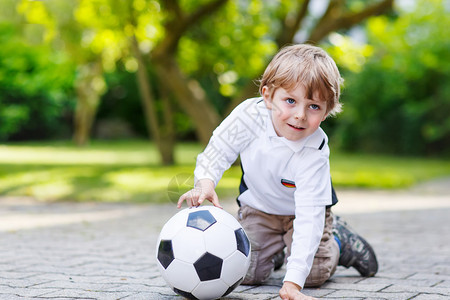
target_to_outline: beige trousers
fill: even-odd
[[[274,267],[273,256],[284,249],[286,246],[286,258],[290,256],[291,250],[294,216],[271,215],[247,206],[242,206],[239,210],[238,215],[238,219],[246,232],[251,242],[251,260],[248,272],[242,284],[260,284],[269,277]],[[305,282],[305,287],[317,287],[321,285],[332,276],[336,269],[338,262],[340,253],[338,245],[334,239],[332,231],[333,216],[329,207],[326,211],[324,232],[318,250],[315,255],[311,271]]]

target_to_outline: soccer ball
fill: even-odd
[[[246,275],[250,262],[250,242],[239,222],[231,215],[222,209],[212,206],[203,206],[195,208],[187,208],[174,215],[163,227],[158,238],[156,252],[157,264],[162,276],[175,293],[190,299],[214,299],[222,297],[230,293],[239,285]]]

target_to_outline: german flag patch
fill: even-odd
[[[294,188],[296,187],[295,182],[285,179],[281,179],[281,184],[286,187],[289,188]]]

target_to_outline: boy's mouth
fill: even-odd
[[[300,130],[299,131],[306,129],[303,127],[297,126],[291,125],[293,124],[289,124],[287,125],[296,130]]]

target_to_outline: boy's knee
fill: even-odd
[[[264,281],[268,279],[273,269],[273,263],[270,261],[264,261],[264,263],[258,260],[259,253],[252,252],[251,262],[247,273],[244,279],[241,284],[248,285],[261,285]]]
[[[320,287],[322,285],[328,280],[330,276],[324,276],[322,277],[312,278],[308,278],[305,282],[305,287],[310,288],[316,287]]]
[[[318,287],[325,283],[333,274],[335,270],[335,267],[331,258],[326,257],[324,258],[315,258],[315,260],[310,273],[305,282],[305,287]]]
[[[264,281],[268,279],[271,273],[271,269],[265,270],[257,269],[253,272],[248,272],[241,284],[246,285],[258,285],[263,284]]]

